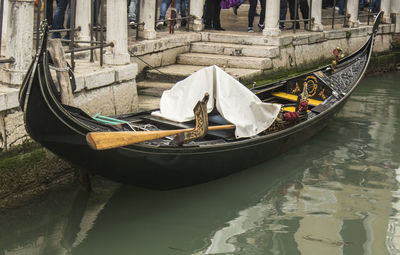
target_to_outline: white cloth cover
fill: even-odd
[[[253,136],[268,128],[276,118],[280,110],[280,105],[264,103],[254,94],[247,88],[238,81],[218,67],[214,65],[201,69],[185,79],[175,84],[170,90],[164,91],[160,101],[160,111],[153,112],[152,115],[177,122],[182,122],[189,121],[194,119],[193,109],[198,101],[202,99],[207,91],[210,96],[207,106],[208,114],[212,111],[215,104],[219,113],[229,122],[236,126],[235,132],[236,138]]]

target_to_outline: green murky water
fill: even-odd
[[[400,254],[400,89],[399,84],[400,72],[365,78],[336,119],[325,130],[302,146],[264,164],[212,182],[183,189],[168,191],[151,191],[112,183],[98,178],[94,179],[94,191],[89,194],[80,193],[73,189],[54,193],[23,207],[0,216],[0,255],[23,254],[97,254],[139,254],[143,255],[194,254],[323,254]]]

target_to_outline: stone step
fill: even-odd
[[[266,39],[263,35],[258,36],[254,35],[255,34],[249,35],[245,34],[241,32],[231,32],[231,31],[228,33],[204,33],[203,38],[202,36],[202,41],[216,42],[225,43],[239,44],[246,45],[265,45],[267,44]]]
[[[171,83],[175,83],[184,79],[199,70],[206,66],[192,65],[188,65],[174,64],[172,65],[165,66],[157,68],[160,71],[154,70],[148,70],[146,73],[146,81],[160,82]],[[253,69],[249,69],[233,68],[228,67],[224,69],[226,72],[241,82],[245,82],[246,81],[251,80],[263,74],[262,70]]]
[[[159,82],[149,81],[145,80],[137,83],[138,95],[152,96],[156,96],[161,97],[164,90],[167,90],[171,88],[176,84],[174,83]]]
[[[7,86],[3,85],[0,84],[0,112],[18,107],[19,107],[19,103],[18,99],[19,89],[15,88],[11,88]]]
[[[140,89],[155,88],[164,89],[164,90],[172,88],[175,84],[175,83],[164,82],[160,82],[154,81],[145,80],[143,81],[137,82],[137,88]]]
[[[255,69],[264,70],[272,68],[272,63],[271,59],[267,58],[250,57],[238,56],[230,56],[213,54],[195,53],[185,53],[177,56],[177,63],[187,65],[204,65],[202,66],[216,65],[222,68],[230,67],[235,68],[251,69]]]
[[[204,53],[224,55],[237,56],[255,57],[264,58],[273,58],[279,56],[279,47],[272,46],[258,45],[246,45],[225,43],[213,42],[195,42],[191,44],[190,51],[196,53]]]
[[[161,97],[147,96],[143,95],[139,95],[138,100],[139,98],[139,111],[143,111],[157,109],[159,108],[160,98]]]

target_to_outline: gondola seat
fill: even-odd
[[[283,92],[274,92],[270,94],[276,97],[283,99],[288,101],[297,102],[298,98],[298,96],[296,95],[290,94]],[[309,97],[308,102],[310,106],[316,106],[322,103],[323,102],[319,100],[311,99]]]

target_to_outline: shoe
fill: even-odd
[[[131,28],[136,28],[137,26],[136,22],[135,21],[131,21],[130,20],[129,25]]]
[[[181,24],[177,23],[174,25],[174,29],[179,29],[181,26]]]
[[[300,25],[298,24],[296,24],[296,29],[300,29]],[[293,29],[293,25],[288,28],[286,29],[288,30],[292,30]]]
[[[237,15],[238,6],[237,8],[237,6],[233,6],[232,9],[234,14]]]
[[[161,20],[157,22],[156,27],[157,29],[161,29],[164,25],[164,20]]]
[[[254,32],[253,27],[248,27],[248,32],[250,33],[254,33],[255,31]]]
[[[260,14],[256,12],[255,15],[256,16],[260,16]]]
[[[259,24],[257,25],[261,31],[264,29],[265,25],[263,24]]]
[[[284,23],[280,23],[279,28],[280,30],[284,30],[285,26]]]
[[[225,29],[219,26],[220,27],[215,27],[215,30],[224,31],[225,31]]]
[[[213,27],[210,25],[205,25],[204,29],[211,30],[213,30]]]

